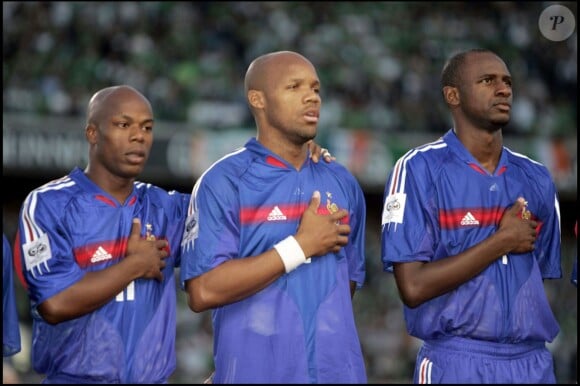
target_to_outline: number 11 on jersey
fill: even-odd
[[[130,301],[134,301],[135,299],[135,292],[134,288],[135,284],[132,280],[125,289],[118,294],[117,295],[115,299],[117,302]]]

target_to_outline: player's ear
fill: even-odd
[[[252,108],[255,108],[260,109],[264,107],[264,96],[263,92],[256,90],[249,90],[247,94],[247,95],[248,102]]]
[[[98,132],[97,127],[92,123],[88,123],[85,129],[85,136],[89,144],[94,144],[97,142],[97,138]]]
[[[460,103],[459,90],[455,87],[449,86],[445,86],[444,88],[443,86],[443,95],[445,100],[448,105],[452,106],[456,106]]]

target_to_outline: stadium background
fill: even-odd
[[[564,279],[545,283],[548,294],[561,326],[561,333],[549,347],[554,354],[558,383],[577,383],[577,291],[568,280],[578,247],[572,231],[577,214],[577,32],[564,41],[550,41],[540,33],[538,22],[541,12],[551,4],[564,5],[577,17],[577,2],[180,2],[3,2],[3,231],[13,239],[19,207],[29,190],[69,171],[74,165],[85,166],[84,117],[87,100],[95,90],[114,84],[131,84],[150,98],[156,115],[156,142],[143,180],[188,193],[196,179],[207,166],[254,134],[254,125],[243,97],[243,75],[250,60],[265,51],[288,49],[302,52],[317,66],[322,83],[323,110],[317,139],[357,176],[367,197],[367,284],[355,297],[355,313],[366,358],[370,383],[409,383],[418,342],[406,335],[400,302],[392,276],[382,272],[379,251],[382,187],[395,159],[411,147],[438,138],[451,124],[440,94],[439,73],[445,58],[454,50],[483,45],[496,51],[506,60],[514,78],[514,99],[512,121],[505,132],[506,145],[548,165],[558,186],[561,202]],[[172,383],[200,383],[211,371],[211,324],[209,312],[194,315],[187,307],[181,292],[178,319],[178,365]],[[4,363],[5,375],[12,365],[21,382],[38,383],[40,379],[30,367],[30,322],[26,294],[17,282],[24,351]]]

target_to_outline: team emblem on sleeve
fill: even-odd
[[[27,270],[31,271],[47,261],[52,257],[51,252],[50,241],[49,243],[48,235],[45,233],[38,238],[27,243],[23,244],[22,249],[23,248],[25,264]],[[43,274],[42,272],[39,268],[39,273]]]
[[[199,232],[198,222],[197,220],[197,216],[195,213],[191,215],[186,219],[185,227],[185,231],[183,235],[182,242],[182,247],[187,248],[193,248],[194,241],[197,239]]]
[[[406,193],[396,193],[390,195],[386,197],[384,204],[382,219],[382,224],[393,223],[403,223],[403,218],[404,210],[406,199]]]

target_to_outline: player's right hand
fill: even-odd
[[[166,264],[164,260],[168,255],[167,249],[168,245],[167,240],[147,240],[141,237],[141,224],[139,219],[135,218],[132,223],[131,232],[127,244],[126,254],[125,258],[130,259],[140,273],[139,277],[161,281],[163,277],[162,271]]]
[[[295,236],[303,251],[306,257],[319,256],[329,253],[335,253],[348,243],[348,236],[351,230],[349,224],[342,224],[341,220],[349,214],[345,209],[341,209],[334,213],[328,214],[318,214],[318,209],[321,199],[320,192],[315,191],[310,201],[309,205],[302,216],[298,230]]]
[[[524,198],[518,198],[514,205],[507,209],[504,213],[500,221],[498,233],[502,232],[504,235],[508,244],[509,253],[525,253],[533,251],[535,247],[534,243],[535,243],[537,236],[536,227],[537,229],[538,222],[534,220],[521,218],[521,214],[526,205]]]

